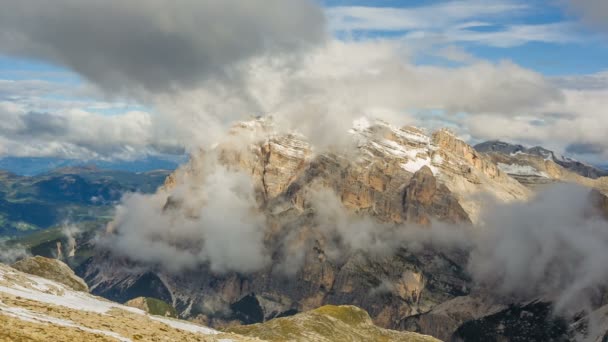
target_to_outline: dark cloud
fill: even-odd
[[[17,135],[34,137],[47,136],[60,136],[66,134],[68,130],[68,123],[66,118],[61,116],[51,115],[44,113],[29,112],[24,114],[21,116],[22,126],[15,131]]]
[[[0,52],[48,60],[71,68],[106,89],[113,91],[128,90],[132,92],[139,89],[162,91],[196,84],[208,74],[220,71],[227,65],[259,53],[289,51],[320,40],[324,37],[324,16],[319,6],[311,0],[179,0],[175,1],[153,0],[58,0],[51,3],[43,0],[0,0]]]
[[[606,151],[605,147],[600,145],[588,143],[574,143],[566,146],[566,153],[573,154],[602,154]]]
[[[581,17],[583,21],[593,27],[602,29],[608,31],[608,1],[604,0],[565,0],[567,5],[573,12]]]

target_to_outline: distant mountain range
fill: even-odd
[[[474,147],[478,152],[485,153],[497,153],[505,155],[510,155],[525,154],[542,158],[546,160],[550,160],[566,169],[582,176],[594,179],[608,175],[607,167],[595,166],[567,157],[559,155],[552,151],[539,146],[528,148],[518,144],[513,144],[497,140],[491,140],[475,145]]]
[[[173,170],[183,163],[187,160],[187,156],[183,155],[175,156],[162,156],[164,157],[149,156],[145,158],[128,161],[124,161],[118,160],[114,161],[94,160],[85,161],[77,159],[68,159],[45,157],[14,157],[12,156],[0,158],[0,170],[5,170],[18,175],[27,176],[33,176],[43,174],[59,168],[78,166],[94,166],[100,169],[134,172],[144,172],[154,170]]]

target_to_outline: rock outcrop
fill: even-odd
[[[40,256],[35,256],[20,260],[13,264],[12,267],[23,272],[56,281],[67,286],[72,289],[78,291],[88,292],[89,289],[85,281],[76,275],[72,269],[60,260],[47,258]]]

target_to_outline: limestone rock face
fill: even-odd
[[[35,256],[18,261],[12,265],[12,267],[23,272],[56,281],[69,287],[74,290],[79,291],[88,292],[89,289],[86,283],[72,271],[69,266],[59,260],[47,258],[39,256]]]
[[[456,199],[452,195],[445,185],[438,183],[431,170],[426,165],[414,174],[414,175],[405,189],[403,199],[405,218],[409,221],[424,225],[430,225],[430,218],[436,218],[442,221],[455,223],[468,221],[468,215],[462,208]]]
[[[313,341],[317,342],[350,341],[354,342],[375,341],[431,342],[440,341],[432,337],[409,332],[399,332],[380,328],[374,325],[368,314],[363,310],[353,306],[324,306],[317,309],[290,317],[278,318],[265,323],[228,328],[228,331],[251,337],[257,337],[269,341]]]

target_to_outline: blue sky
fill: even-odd
[[[433,23],[438,18],[427,15],[454,2],[431,0],[409,1],[385,0],[378,1],[326,0],[323,4],[331,11],[335,9],[352,23],[352,30],[337,29],[334,33],[339,36],[367,36],[386,37],[416,41],[412,36],[419,36],[429,41],[433,35],[437,35],[437,46],[450,44],[457,47],[477,58],[493,61],[508,60],[550,76],[575,75],[596,73],[608,69],[608,42],[605,37],[597,33],[594,29],[582,24],[574,13],[560,1],[548,0],[513,1],[463,1],[461,5],[471,4],[469,14],[463,15],[454,11],[444,11],[445,17]],[[404,9],[411,12],[400,15],[406,22],[410,15],[414,17],[420,15],[420,22],[409,27],[399,27],[387,23],[400,17],[399,11]],[[440,64],[449,65],[449,61],[424,54],[415,60],[421,64]],[[467,28],[459,30],[460,37],[449,37],[450,32],[460,25],[467,25]],[[347,9],[361,6],[360,16],[349,16]],[[375,15],[366,13],[365,9],[380,8],[386,12]],[[495,5],[497,10],[491,10],[487,4]],[[516,33],[517,29],[528,32]],[[356,27],[363,22],[362,28]]]

